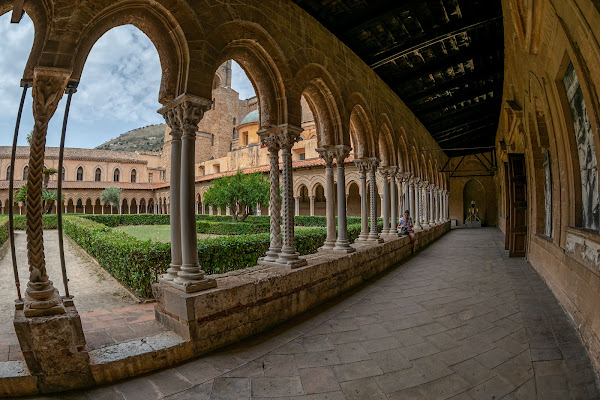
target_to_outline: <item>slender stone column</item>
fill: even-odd
[[[199,203],[197,200],[195,203],[195,213],[197,216],[199,207]]]
[[[170,211],[171,260],[167,273],[159,277],[163,280],[172,282],[176,277],[181,268],[182,261],[181,248],[181,228],[180,223],[181,219],[179,206],[180,202],[181,150],[181,139],[182,131],[181,122],[174,109],[166,110],[163,115],[167,125],[171,129],[170,133],[171,137],[171,162],[170,185],[170,198],[174,205]]]
[[[294,198],[295,208],[295,216],[299,216],[300,210],[300,198],[299,196],[295,196]]]
[[[295,268],[303,266],[307,264],[307,260],[299,258],[299,254],[296,250],[294,243],[293,181],[292,157],[291,150],[294,144],[299,138],[303,128],[289,125],[284,125],[279,127],[281,131],[281,143],[283,172],[282,176],[283,180],[283,225],[282,246],[277,263],[283,265],[288,268]]]
[[[280,225],[281,217],[280,209],[281,205],[279,177],[279,162],[280,140],[275,129],[266,129],[258,132],[261,139],[261,143],[267,147],[270,155],[270,200],[269,205],[270,227],[270,245],[269,249],[266,253],[265,257],[259,259],[259,262],[275,262],[279,257],[281,250],[281,229]]]
[[[398,227],[398,207],[396,201],[397,190],[396,189],[396,178],[397,168],[392,168],[390,172],[390,186],[389,190],[390,194],[390,207],[391,211],[390,216],[391,221],[390,222],[389,234],[392,236],[397,236],[398,234],[397,225]]]
[[[383,228],[381,234],[383,236],[389,235],[390,225],[389,217],[390,215],[390,192],[388,184],[389,168],[380,168],[379,170],[383,180],[382,212],[383,224]]]
[[[338,228],[338,236],[335,245],[334,250],[339,252],[350,253],[355,251],[355,249],[351,247],[348,240],[347,223],[347,207],[345,191],[346,184],[345,177],[345,160],[348,156],[351,149],[347,146],[343,145],[338,145],[336,148],[335,155],[337,167],[337,182]]]
[[[410,177],[408,183],[408,195],[409,207],[410,215],[413,219],[414,222],[415,218],[415,185],[414,178]]]
[[[369,235],[368,207],[368,201],[369,193],[367,193],[367,172],[370,168],[370,161],[367,159],[357,159],[354,161],[356,166],[359,171],[361,191],[361,232],[359,236],[356,241],[359,242],[364,242],[368,241]]]
[[[230,216],[231,215],[231,211],[229,206],[226,206],[226,216]]]
[[[334,177],[332,165],[335,155],[334,146],[325,146],[324,148],[320,148],[316,150],[325,162],[325,170],[326,178],[325,187],[326,211],[327,237],[324,244],[321,248],[323,250],[329,250],[335,248],[336,236],[335,204],[334,183]]]
[[[422,206],[421,210],[422,212],[421,216],[422,218],[422,227],[427,230],[430,226],[429,221],[429,209],[430,207],[428,195],[429,182],[425,181],[421,181],[420,192],[421,196],[420,199]]]
[[[27,239],[27,254],[30,273],[24,300],[24,316],[29,317],[53,315],[65,313],[65,309],[61,298],[47,274],[43,242],[42,221],[42,189],[44,161],[48,123],[54,114],[66,87],[70,72],[62,69],[41,68],[37,67],[34,72],[34,78],[32,94],[33,98],[33,106],[34,124],[30,147],[29,171],[27,181],[26,233]]]
[[[217,281],[205,277],[205,273],[199,265],[194,205],[195,207],[195,140],[199,122],[212,103],[210,100],[187,94],[183,94],[158,111],[163,115],[171,110],[179,123],[182,134],[180,174],[180,191],[179,204],[175,203],[175,199],[171,195],[171,202],[173,209],[179,205],[181,234],[181,251],[182,261],[181,268],[177,273],[177,277],[172,280],[164,280],[177,288],[188,293],[215,287]],[[173,185],[173,177],[170,184]]]
[[[309,196],[310,206],[310,216],[314,216],[315,214],[315,196]]]
[[[380,238],[377,228],[377,224],[378,220],[377,215],[377,202],[376,200],[378,195],[377,191],[376,178],[376,173],[379,162],[378,158],[370,158],[369,161],[370,165],[369,166],[370,194],[370,231],[368,239],[371,242],[381,243],[384,240]]]
[[[421,207],[420,190],[421,186],[420,182],[420,178],[416,177],[414,178],[415,182],[415,215],[413,216],[414,220],[414,229],[417,230],[421,230],[423,229],[421,225],[421,212],[420,205]]]
[[[436,204],[435,211],[435,220],[436,224],[440,224],[442,222],[441,219],[441,195],[440,197],[441,192],[438,186],[437,188],[436,186],[434,194],[435,206]]]
[[[447,190],[444,190],[443,193],[444,193],[443,198],[444,202],[443,207],[444,216],[444,220],[447,221],[449,220],[449,195]]]
[[[436,223],[436,210],[437,206],[436,197],[436,193],[435,189],[433,185],[430,185],[429,190],[429,198],[430,210],[429,214],[430,214],[429,222],[431,226],[435,225]]]
[[[396,175],[397,180],[398,200],[398,217],[402,217],[405,209],[406,209],[405,203],[404,188],[405,184],[404,179],[404,174],[399,172]]]

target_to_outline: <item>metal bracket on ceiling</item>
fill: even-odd
[[[11,17],[11,23],[19,23],[24,15],[24,11],[23,7],[24,3],[24,0],[15,0]]]

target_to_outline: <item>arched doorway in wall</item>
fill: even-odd
[[[85,203],[85,208],[84,212],[87,214],[93,214],[94,212],[92,202],[92,200],[88,198]]]
[[[318,183],[315,188],[315,215],[318,216],[325,216],[326,214],[326,201],[323,186],[319,183]]]
[[[75,211],[74,203],[72,199],[69,199],[66,205],[66,212],[69,213],[74,213]]]
[[[131,202],[130,206],[128,210],[126,210],[126,213],[133,214],[137,214],[138,212],[138,207],[137,198],[136,200],[135,198],[131,200]]]
[[[149,199],[148,202],[147,213],[150,214],[155,214],[155,208],[154,201],[153,199]]]
[[[94,212],[94,214],[102,214],[102,207],[100,199],[96,199],[94,203],[94,208],[93,206]]]
[[[353,181],[349,185],[348,189],[347,206],[347,216],[361,216],[361,197],[360,197],[358,184]]]
[[[120,210],[116,210],[116,213],[123,214],[128,214],[129,212],[129,203],[127,199],[123,199],[121,205]]]
[[[302,185],[299,190],[299,211],[298,215],[303,215],[307,216],[310,215],[310,201],[308,188],[304,185]]]
[[[480,182],[477,179],[473,178],[466,182],[463,191],[463,224],[468,216],[468,211],[471,206],[472,201],[475,201],[475,206],[478,211],[478,215],[481,220],[482,226],[485,226],[486,222],[485,192],[484,188]]]
[[[139,203],[139,214],[143,214],[146,213],[146,201],[145,199],[141,199]],[[137,206],[133,211],[137,213],[138,213]]]
[[[84,212],[83,207],[83,203],[82,199],[78,199],[75,206],[75,212],[78,213],[82,213]]]

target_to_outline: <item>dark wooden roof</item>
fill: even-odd
[[[348,46],[372,68],[413,111],[449,156],[481,152],[479,148],[493,145],[501,107],[504,55],[502,8],[499,0],[292,0],[314,17]]]

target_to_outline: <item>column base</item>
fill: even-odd
[[[319,251],[324,250],[322,251],[332,250],[336,245],[336,240],[327,240],[323,243],[325,244],[317,250]]]
[[[367,233],[360,233],[359,237],[355,240],[355,244],[357,242],[365,242],[369,240],[369,234]]]
[[[39,392],[44,393],[77,389],[92,386],[94,382],[90,367],[90,361],[85,339],[79,315],[75,307],[66,302],[64,307],[61,300],[63,314],[37,317],[27,317],[23,310],[16,310],[14,317],[14,328],[29,372],[36,378]]]
[[[289,269],[293,269],[301,267],[307,265],[308,263],[306,259],[300,257],[298,252],[281,251],[279,259],[274,263]]]
[[[369,234],[367,241],[371,243],[383,243],[384,241],[385,240],[378,235],[380,234]]]
[[[270,247],[268,251],[266,252],[264,257],[260,257],[258,260],[259,264],[262,262],[276,262],[279,258],[281,252],[281,248],[274,248]]]
[[[28,288],[24,299],[22,311],[27,318],[34,317],[50,316],[64,314],[66,311],[62,299],[59,295],[57,288],[51,288],[53,292],[53,296],[45,300],[38,299],[34,298],[39,294],[33,291]],[[20,306],[16,308],[20,310]],[[49,284],[52,284],[51,280]]]
[[[179,283],[174,281],[164,280],[160,281],[163,283],[170,285],[170,286],[187,293],[191,293],[205,290],[217,287],[217,283],[215,279],[208,278],[204,278],[204,279],[197,281],[183,282]]]
[[[333,249],[334,252],[342,253],[349,254],[347,253],[352,253],[356,251],[357,250],[350,246],[349,242],[346,240],[342,242],[336,242],[335,246]]]

